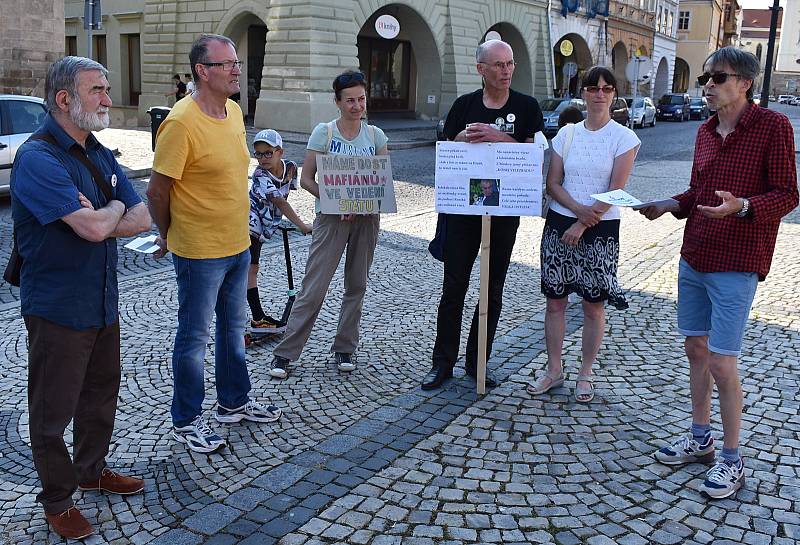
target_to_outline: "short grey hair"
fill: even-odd
[[[56,100],[57,93],[62,90],[66,90],[70,97],[74,98],[78,96],[77,89],[77,80],[79,72],[99,70],[106,78],[109,72],[103,65],[89,58],[74,56],[66,56],[52,64],[48,70],[45,81],[45,101],[49,111],[57,111]]]
[[[733,46],[726,46],[716,51],[707,57],[703,64],[704,69],[710,69],[728,66],[743,78],[754,82],[760,71],[760,63],[756,56],[750,52],[744,51]],[[747,98],[751,99],[754,92],[752,83],[747,92]]]
[[[509,44],[501,40],[495,40],[488,40],[484,42],[477,47],[475,55],[477,63],[484,62],[484,60],[491,49],[501,44],[503,45],[513,52],[513,50]]]
[[[208,44],[214,41],[221,42],[230,45],[236,50],[236,44],[229,38],[225,36],[216,34],[201,34],[192,44],[189,55],[189,59],[192,76],[196,86],[199,86],[201,82],[196,71],[196,64],[200,64],[208,62]]]

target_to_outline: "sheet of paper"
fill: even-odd
[[[143,237],[139,237],[131,241],[123,247],[138,252],[148,254],[152,254],[159,250],[159,246],[155,242],[157,235],[150,235]]]
[[[607,204],[626,207],[640,207],[646,204],[641,201],[620,188],[606,193],[593,194],[590,196],[597,200]]]
[[[435,199],[437,211],[456,214],[475,215],[541,215],[542,184],[542,169],[544,145],[538,144],[485,143],[475,144],[460,142],[437,142],[436,156]]]

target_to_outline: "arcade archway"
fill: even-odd
[[[554,96],[578,96],[582,77],[585,71],[592,66],[593,62],[591,52],[585,39],[578,34],[570,33],[559,39],[554,48],[555,87]]]

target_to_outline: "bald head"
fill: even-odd
[[[513,50],[509,44],[501,40],[488,40],[481,44],[480,44],[476,50],[476,61],[480,63],[486,63],[494,53],[502,53],[500,54],[509,53],[513,59]]]

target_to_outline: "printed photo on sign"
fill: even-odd
[[[397,212],[390,159],[388,155],[372,156],[317,155],[317,176],[320,198],[320,211],[324,214],[372,214]]]
[[[473,206],[499,206],[500,202],[499,198],[500,192],[499,185],[501,180],[497,179],[490,179],[472,178],[470,181],[470,201]]]
[[[437,142],[436,153],[435,198],[437,212],[471,215],[541,215],[544,146],[539,143],[522,144],[512,143],[489,143],[473,144],[462,142]]]

